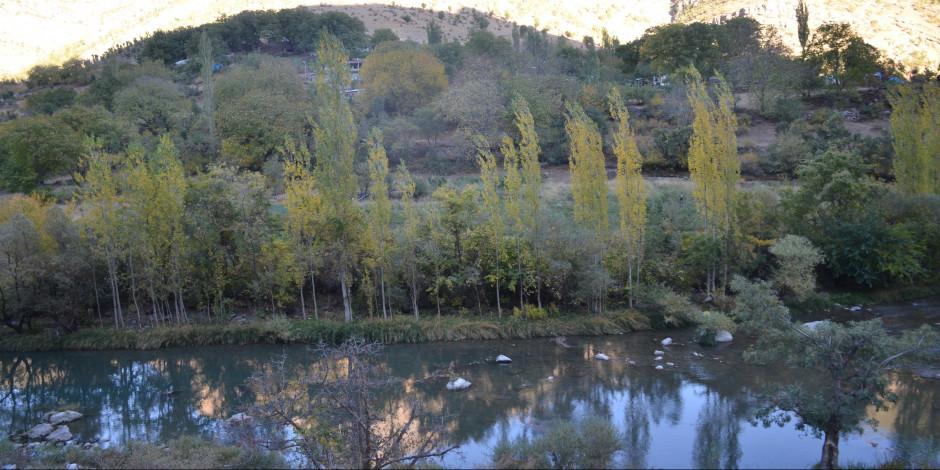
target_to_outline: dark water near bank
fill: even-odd
[[[690,344],[691,330],[667,332],[677,342],[668,348],[663,362],[654,361],[653,352],[666,332],[646,332],[614,337],[568,338],[567,350],[549,339],[506,342],[472,342],[387,346],[382,355],[389,374],[403,379],[400,392],[421,399],[431,411],[455,416],[450,428],[462,447],[444,460],[446,466],[481,466],[489,463],[492,448],[500,438],[541,432],[555,420],[591,415],[606,416],[624,435],[624,450],[617,455],[617,467],[811,467],[819,458],[821,439],[797,431],[791,426],[766,428],[749,420],[758,404],[754,397],[768,386],[807,379],[791,371],[741,364],[742,340],[721,348],[704,348]],[[1,354],[0,435],[21,431],[39,422],[43,412],[70,407],[87,415],[70,426],[80,441],[106,437],[111,445],[129,440],[161,441],[188,434],[217,435],[223,427],[221,419],[243,410],[256,398],[243,383],[257,369],[285,354],[290,367],[301,367],[313,358],[306,347],[249,346],[157,351],[73,352]],[[898,454],[920,465],[940,466],[940,380],[901,374],[892,377],[892,389],[900,399],[886,411],[868,410],[879,426],[843,440],[840,461],[873,464]],[[443,382],[419,380],[451,364],[474,385],[465,392],[446,392]],[[470,364],[501,353],[513,357],[512,365]],[[612,357],[606,363],[591,358],[600,351]],[[663,370],[654,370],[655,364],[675,363]],[[393,411],[400,396],[389,396]]]

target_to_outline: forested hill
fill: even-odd
[[[796,0],[599,0],[590,2],[531,0],[399,0],[395,2],[366,4],[359,0],[332,0],[329,5],[321,3],[311,8],[341,10],[362,20],[369,29],[391,28],[403,38],[424,40],[423,28],[432,14],[448,26],[450,36],[457,39],[473,24],[464,8],[486,14],[495,27],[513,22],[547,29],[550,34],[580,39],[587,34],[599,39],[605,29],[623,42],[639,37],[647,28],[672,21],[713,21],[743,12],[764,23],[778,28],[791,48],[796,49],[795,22],[793,12]],[[80,2],[65,0],[10,0],[2,3],[0,19],[0,76],[22,76],[32,65],[62,62],[73,57],[88,57],[156,31],[207,23],[224,14],[231,15],[247,9],[278,9],[304,5],[302,0],[169,0],[162,2],[99,0]],[[848,22],[872,44],[885,51],[887,56],[914,66],[935,68],[940,61],[940,2],[936,0],[880,0],[858,1],[812,0],[808,2],[812,28],[825,21]],[[511,28],[491,28],[508,35]]]

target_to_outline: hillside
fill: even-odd
[[[911,66],[937,68],[940,63],[940,0],[869,0],[847,1],[825,0],[806,0],[810,15],[809,24],[813,30],[824,22],[847,22],[868,42],[885,52],[887,56]],[[776,27],[789,47],[795,51],[799,50],[794,12],[798,0],[674,0],[673,20],[687,22],[699,21],[708,22],[743,14],[753,18],[764,24]]]
[[[624,41],[639,37],[646,28],[672,21],[714,21],[744,12],[764,23],[777,26],[793,49],[797,46],[793,10],[796,0],[600,0],[591,2],[512,0],[401,0],[384,4],[365,4],[356,0],[335,0],[310,7],[319,10],[340,10],[360,18],[369,30],[385,27],[395,30],[401,37],[419,41],[425,40],[423,27],[440,12],[449,38],[464,37],[472,24],[466,8],[489,14],[492,32],[508,35],[510,22],[545,28],[552,34],[578,39],[586,35],[598,37],[603,29]],[[248,9],[279,9],[309,4],[298,0],[170,0],[163,2],[104,0],[77,2],[62,0],[10,0],[0,4],[0,77],[20,76],[34,64],[59,63],[71,57],[88,57],[157,30],[209,22],[224,14],[232,14]],[[879,0],[850,2],[831,0],[808,0],[813,27],[824,21],[850,22],[868,41],[887,52],[889,56],[913,65],[937,65],[940,61],[940,3],[935,0]]]

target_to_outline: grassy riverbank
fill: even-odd
[[[653,322],[646,316],[634,310],[603,315],[571,315],[538,320],[528,320],[510,317],[499,319],[492,317],[447,317],[416,320],[410,317],[397,317],[390,319],[361,320],[350,323],[328,320],[307,320],[280,318],[256,321],[243,324],[198,324],[182,326],[122,330],[110,328],[83,329],[73,333],[57,335],[52,331],[34,334],[0,336],[0,351],[90,350],[106,350],[125,349],[138,350],[219,345],[340,343],[349,338],[358,337],[387,344],[445,341],[505,339],[521,339],[562,335],[608,335],[650,329]]]
[[[184,437],[168,441],[164,444],[155,443],[131,442],[124,446],[104,449],[97,447],[86,449],[79,446],[71,446],[63,447],[47,445],[36,448],[16,448],[13,443],[6,441],[0,442],[0,460],[4,465],[13,464],[18,468],[66,468],[67,464],[76,463],[81,468],[207,468],[284,468],[288,466],[278,454],[250,450],[243,446],[226,445],[196,437]]]

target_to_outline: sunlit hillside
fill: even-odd
[[[598,37],[604,29],[622,40],[637,38],[649,27],[673,21],[714,21],[742,12],[781,30],[791,47],[797,46],[793,10],[797,0],[602,0],[588,2],[573,0],[404,0],[370,3],[354,0],[332,0],[329,4],[289,0],[168,0],[164,2],[107,0],[72,1],[66,0],[8,0],[0,4],[0,76],[19,76],[34,64],[59,63],[71,57],[88,57],[157,30],[209,22],[224,14],[232,14],[248,9],[280,9],[303,5],[316,9],[336,9],[360,18],[369,30],[382,27],[392,28],[402,37],[420,41],[424,39],[424,26],[441,11],[444,15],[445,32],[453,38],[463,36],[473,23],[453,19],[465,7],[490,15],[494,33],[508,35],[510,22],[548,29],[551,34],[579,39],[586,35]],[[814,26],[826,21],[849,22],[867,41],[886,51],[889,56],[911,65],[936,67],[940,60],[940,3],[936,0],[880,0],[858,1],[809,0],[810,20]]]

